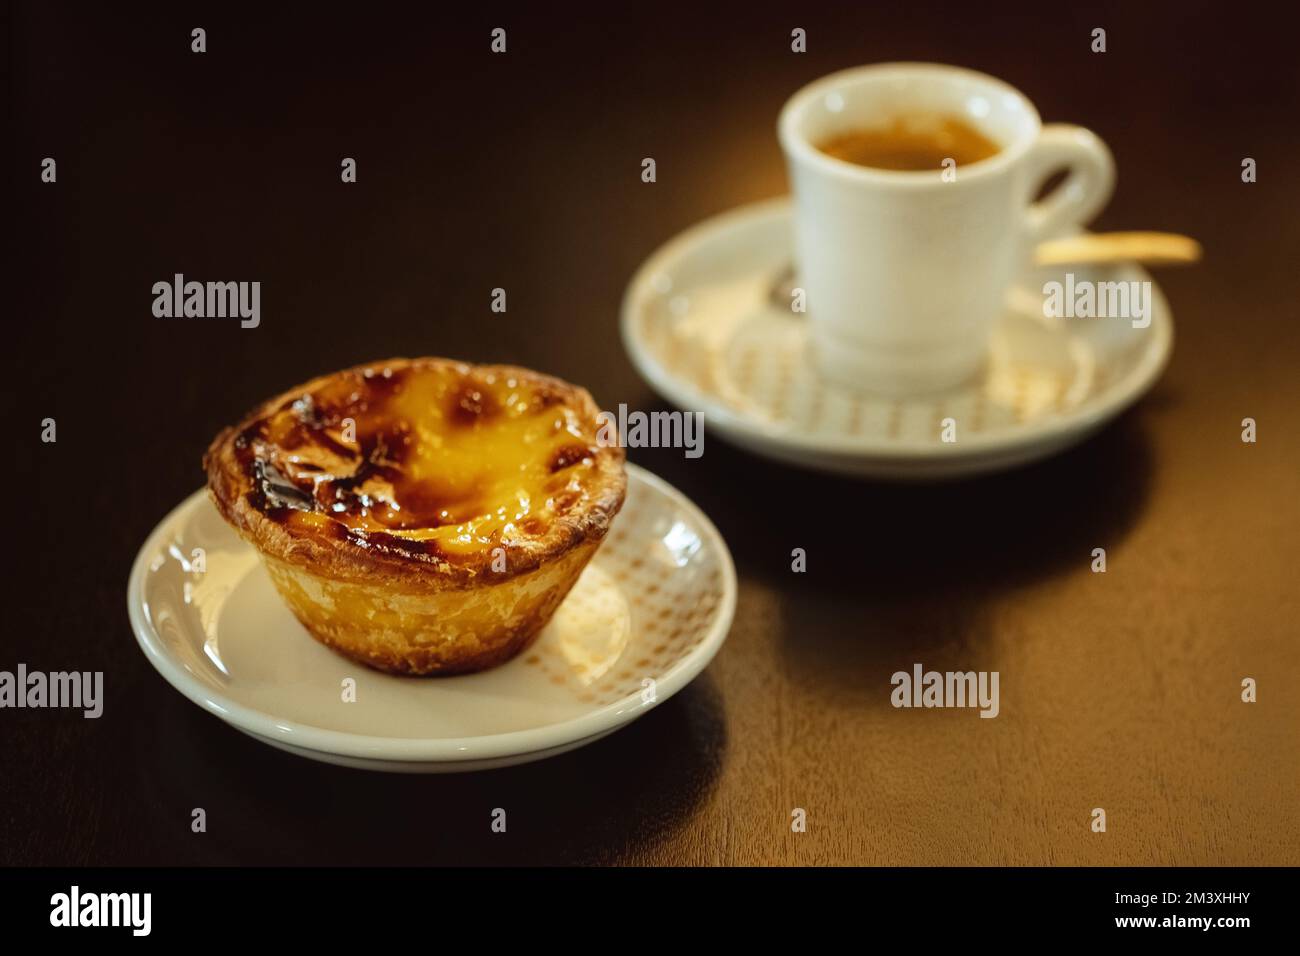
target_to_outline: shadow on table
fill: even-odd
[[[728,745],[720,693],[706,673],[641,719],[590,746],[534,764],[466,774],[410,775],[369,772],[325,765],[275,750],[232,729],[173,694],[166,714],[140,715],[136,729],[138,789],[153,799],[129,829],[152,837],[112,864],[432,865],[608,863],[635,862],[675,831],[713,787]],[[206,810],[207,833],[190,833],[190,817],[195,806]],[[506,810],[506,833],[490,831],[495,808]]]
[[[1085,443],[1049,459],[1004,473],[947,483],[907,485],[854,480],[806,472],[762,459],[715,439],[695,463],[661,450],[640,461],[683,489],[711,516],[727,540],[742,576],[776,593],[780,607],[783,661],[788,679],[816,693],[862,692],[862,698],[887,704],[887,695],[865,692],[888,684],[888,674],[917,660],[934,667],[946,656],[965,669],[977,666],[993,625],[988,610],[1009,593],[1069,574],[1089,573],[1093,548],[1102,547],[1112,563],[1145,506],[1153,478],[1152,454],[1139,409],[1122,417]],[[792,571],[792,549],[806,550],[806,573]]]

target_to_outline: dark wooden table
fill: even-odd
[[[1300,339],[1294,283],[1300,271],[1300,143],[1293,33],[1264,9],[1192,4],[899,5],[894,11],[789,5],[620,5],[588,14],[487,8],[422,20],[379,9],[192,16],[19,3],[10,20],[10,187],[17,218],[8,325],[7,599],[0,666],[105,671],[107,707],[97,722],[64,712],[0,711],[0,862],[15,864],[441,863],[1300,864],[1300,486]],[[1048,462],[986,479],[923,488],[838,480],[775,465],[711,439],[699,461],[665,449],[630,455],[698,501],[728,539],[740,573],[740,605],[728,643],[698,682],[632,726],[584,750],[534,765],[466,776],[400,777],[336,769],[285,755],[244,737],[174,693],[136,649],[124,607],[126,572],[147,531],[202,480],[198,457],[215,431],[266,395],[326,370],[389,355],[433,354],[525,364],[586,384],[603,404],[662,408],[623,354],[616,325],[620,296],[635,267],[660,244],[699,219],[787,188],[773,123],[783,100],[806,81],[841,67],[895,58],[959,63],[999,74],[1034,98],[1045,118],[1087,124],[1112,145],[1120,186],[1099,227],[1185,231],[1206,245],[1200,268],[1160,273],[1178,328],[1172,364],[1150,396],[1093,440]],[[262,326],[154,319],[150,286],[175,272],[263,281]],[[934,668],[1000,670],[1002,715],[892,709],[888,675],[917,661]],[[508,28],[508,54],[489,53],[489,30]],[[487,814],[509,810],[509,835],[490,834]],[[339,183],[341,157],[358,159],[358,184]],[[488,310],[493,287],[508,288],[509,313]],[[57,158],[58,184],[38,182],[44,156]],[[1108,549],[1108,574],[1089,572],[1092,548]],[[39,442],[39,421],[57,419],[58,444]],[[791,548],[807,549],[809,572],[790,573]],[[808,30],[808,53],[789,52],[792,28]],[[191,808],[206,808],[208,833],[190,832]],[[1258,703],[1239,701],[1244,676],[1258,680]],[[1242,418],[1258,420],[1259,442],[1241,443]],[[189,52],[194,26],[206,28],[208,53]],[[794,807],[807,809],[808,833],[789,832]],[[1242,158],[1258,160],[1258,183],[1241,182]],[[657,159],[658,182],[639,181],[644,156]],[[1107,809],[1107,833],[1090,832],[1090,811]],[[1107,53],[1088,49],[1096,26],[1107,29]]]

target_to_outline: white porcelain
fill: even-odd
[[[990,76],[957,67],[917,63],[885,63],[847,70],[818,80],[795,94],[781,112],[777,130],[787,159],[795,205],[795,250],[806,301],[813,357],[827,378],[844,385],[890,394],[914,394],[951,387],[972,377],[986,358],[993,327],[1003,313],[1003,299],[1038,241],[1086,223],[1106,202],[1114,187],[1114,165],[1107,147],[1086,129],[1062,124],[1042,126],[1036,109],[1021,92]],[[949,171],[894,171],[870,169],[831,157],[816,147],[832,136],[900,116],[959,116],[1004,147],[993,157]],[[1048,175],[1068,169],[1067,178],[1046,198],[1034,204],[1035,193]]]
[[[1152,316],[1146,329],[1123,319],[1047,319],[1043,313],[1043,284],[1064,277],[1061,266],[1023,274],[993,329],[988,361],[976,377],[944,393],[895,398],[844,388],[823,379],[808,358],[808,323],[771,295],[793,257],[791,201],[783,198],[747,206],[703,222],[670,241],[645,262],[630,284],[622,308],[622,338],[634,365],[661,395],[683,409],[704,412],[705,429],[760,454],[810,468],[853,475],[902,480],[947,478],[998,470],[1043,457],[1082,440],[1141,396],[1157,379],[1172,349],[1172,318],[1159,286],[1152,282]],[[1077,279],[1151,281],[1145,270],[1129,265],[1110,269],[1072,268]],[[956,441],[943,442],[942,422],[951,417]]]
[[[155,668],[182,694],[239,730],[273,746],[312,759],[359,768],[409,772],[468,771],[528,762],[581,747],[627,724],[676,693],[704,669],[726,638],[736,606],[736,581],[731,555],[715,527],[686,497],[656,476],[630,464],[627,500],[603,545],[535,644],[514,660],[481,674],[435,678],[395,677],[350,661],[316,642],[290,613],[272,587],[254,550],[229,528],[201,489],[160,522],[139,552],[128,583],[128,610],[137,641]],[[344,702],[344,681],[355,680],[355,702]],[[203,549],[204,571],[195,569],[195,548]]]

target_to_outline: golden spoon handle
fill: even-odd
[[[1035,250],[1035,264],[1039,266],[1054,266],[1076,264],[1113,264],[1126,261],[1135,261],[1148,265],[1169,265],[1194,263],[1201,258],[1201,246],[1196,240],[1182,235],[1158,232],[1115,232],[1093,234],[1047,241],[1038,244]]]

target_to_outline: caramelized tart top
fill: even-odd
[[[486,572],[495,580],[524,572],[588,539],[600,539],[621,505],[625,489],[622,449],[598,443],[598,410],[586,390],[538,373],[510,366],[474,366],[442,359],[424,358],[376,362],[318,378],[266,402],[237,425],[219,434],[204,457],[212,495],[223,515],[263,551],[281,559],[312,564],[314,572],[340,578],[379,573],[394,575],[417,587],[467,585]]]

